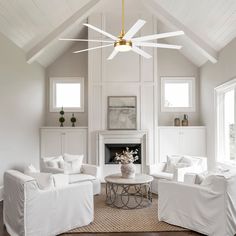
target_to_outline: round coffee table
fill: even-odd
[[[151,204],[152,200],[151,189],[151,182],[153,181],[153,177],[145,174],[136,174],[134,179],[130,179],[122,178],[121,174],[114,174],[105,177],[106,185],[106,203],[113,207],[125,209],[134,209],[147,207]]]

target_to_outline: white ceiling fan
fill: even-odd
[[[126,52],[131,50],[140,55],[148,59],[152,57],[151,55],[147,53],[143,50],[139,48],[140,46],[145,47],[167,48],[170,49],[181,49],[183,46],[176,45],[148,42],[153,40],[170,37],[182,35],[185,33],[182,31],[177,31],[158,34],[149,35],[141,37],[134,38],[135,34],[142,28],[146,21],[139,19],[126,33],[124,27],[125,22],[124,17],[125,19],[124,12],[124,0],[122,0],[122,27],[120,35],[117,37],[94,26],[89,24],[84,24],[85,26],[98,32],[111,39],[111,40],[84,39],[62,38],[58,40],[71,41],[86,41],[93,42],[108,43],[108,44],[77,51],[73,53],[78,53],[97,49],[114,46],[114,49],[108,58],[108,61],[112,59],[120,52]]]

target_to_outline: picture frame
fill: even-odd
[[[135,96],[108,96],[108,100],[107,119],[107,126],[108,130],[136,130],[137,128],[137,97]]]

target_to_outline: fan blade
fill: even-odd
[[[84,25],[102,34],[116,41],[117,39],[118,41],[118,38],[112,35],[111,34],[104,31],[92,25],[88,24],[85,23]]]
[[[177,36],[182,35],[184,35],[184,32],[182,31],[174,31],[176,32],[171,32],[158,34],[150,35],[137,38],[133,38],[132,41],[135,42],[146,41],[158,39],[164,38]]]
[[[110,60],[114,58],[118,53],[118,51],[114,49],[110,55],[107,59],[108,60]]]
[[[163,44],[156,43],[140,42],[135,42],[134,45],[137,46],[151,47],[162,48],[176,49],[180,49],[183,47],[179,45]]]
[[[109,44],[107,45],[106,45],[95,47],[90,48],[77,51],[72,52],[74,53],[78,53],[86,51],[90,51],[91,50],[103,48],[111,46],[114,46],[114,44]]]
[[[74,41],[89,42],[96,42],[107,43],[111,43],[115,41],[107,40],[103,40],[89,39],[80,39],[66,38],[61,38],[58,40],[65,41]]]
[[[139,48],[135,46],[132,46],[132,50],[142,56],[148,59],[152,57],[152,56]]]
[[[138,20],[129,30],[124,36],[123,39],[128,40],[132,39],[132,38],[143,26],[146,22],[147,21],[142,20]]]

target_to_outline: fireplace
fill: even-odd
[[[105,130],[103,131],[98,131],[97,139],[98,143],[97,150],[97,163],[101,169],[101,181],[104,182],[104,177],[111,174],[120,173],[121,166],[115,162],[114,163],[114,158],[116,153],[120,153],[128,147],[131,150],[139,149],[137,156],[141,157],[135,165],[136,167],[136,173],[144,173],[146,172],[148,148],[148,135],[147,131],[137,130]]]
[[[139,157],[138,160],[135,161],[134,164],[141,164],[141,157],[142,159],[141,152],[141,144],[136,143],[128,144],[122,144],[114,143],[112,144],[105,144],[105,164],[118,164],[118,163],[115,159],[116,153],[120,154],[121,153],[128,147],[130,151],[133,150],[133,151],[137,150],[137,156]]]

